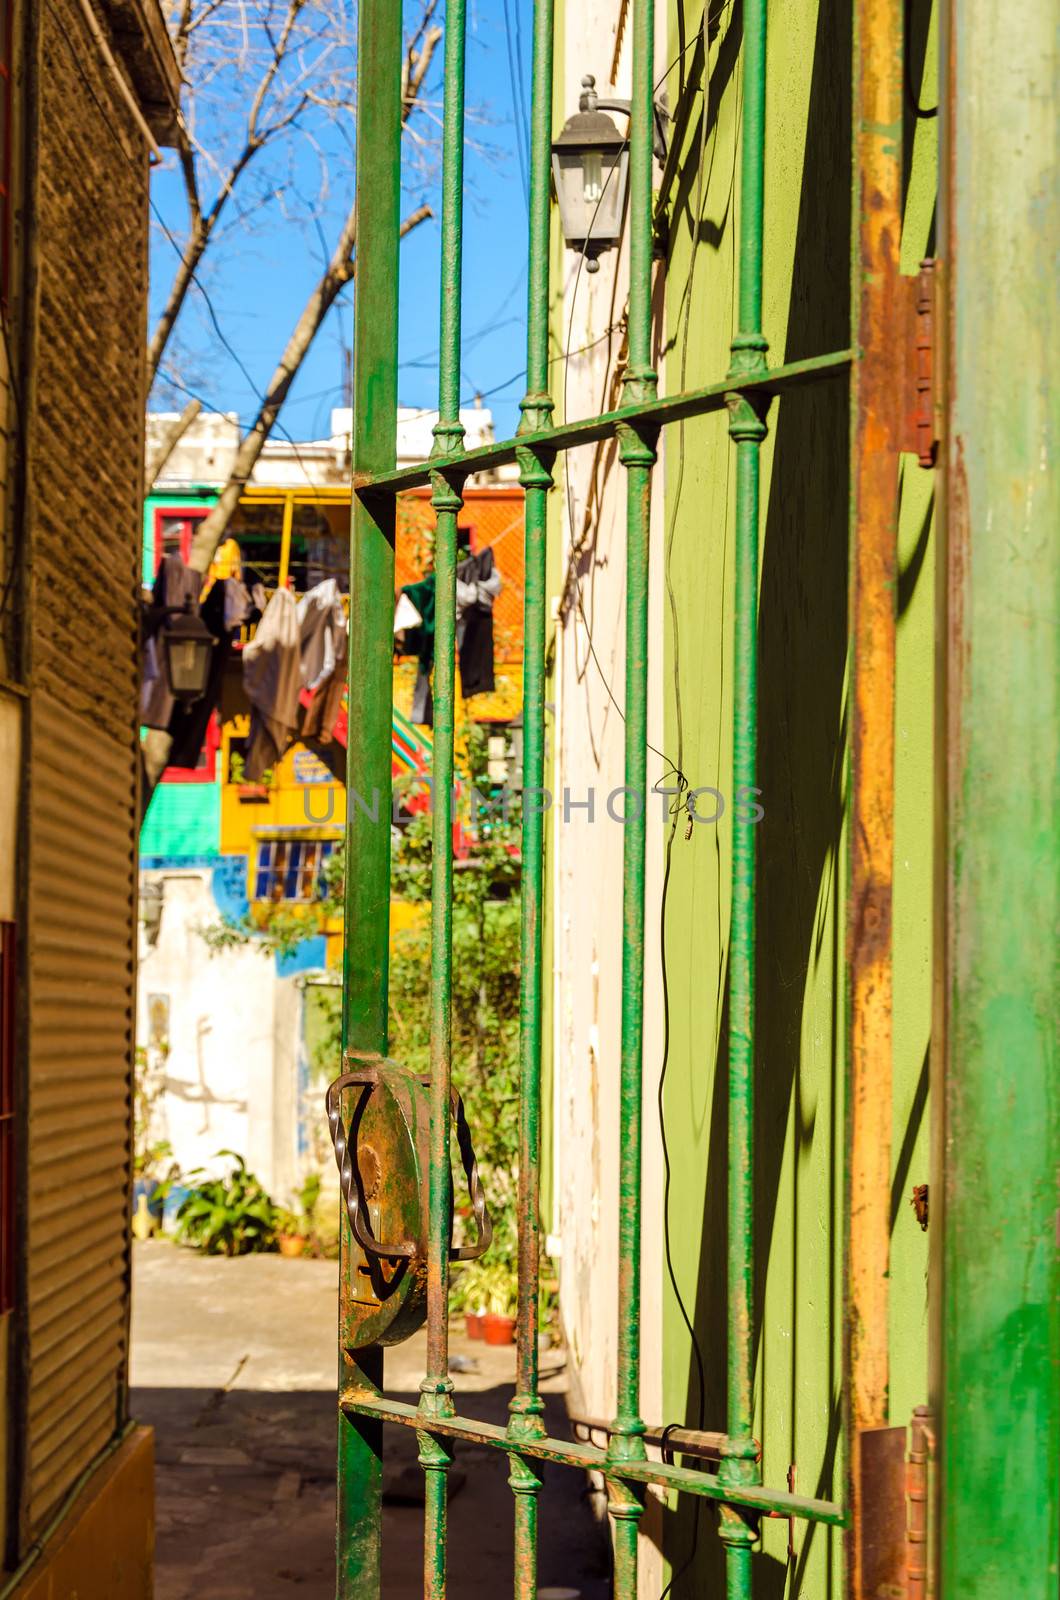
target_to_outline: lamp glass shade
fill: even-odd
[[[560,141],[553,148],[553,175],[564,238],[569,247],[594,253],[612,248],[619,242],[626,190],[628,153],[624,142],[596,148]]]
[[[162,642],[169,688],[175,698],[185,701],[193,701],[203,697],[208,683],[215,639],[196,614],[181,614],[172,619],[162,632]]]

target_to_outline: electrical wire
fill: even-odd
[[[503,0],[503,17],[508,67],[512,99],[513,121],[518,161],[526,205],[529,212],[529,193],[528,160],[526,145],[528,141],[528,122],[522,88],[521,40],[518,61],[513,35],[509,0]]]
[[[670,1059],[671,1032],[669,967],[667,955],[667,917],[674,845],[681,811],[674,809],[665,848],[665,863],[660,899],[660,956],[663,1011],[663,1043],[657,1093],[658,1120],[664,1167],[663,1217],[664,1255],[670,1286],[691,1343],[697,1378],[697,1426],[700,1431],[705,1427],[705,1364],[698,1334],[679,1285],[672,1253],[670,1207],[673,1175],[665,1113],[665,1089]],[[706,156],[707,124],[706,92],[709,57],[709,5],[704,6],[701,22],[703,84],[692,242],[689,270],[678,315],[684,314],[679,385],[683,392],[687,382],[689,339],[698,248],[698,235],[717,150],[718,132],[715,127],[708,168]],[[670,613],[673,644],[673,676],[678,768],[683,761],[684,741],[680,654],[680,619],[672,573],[672,561],[685,469],[686,420],[682,418],[678,426],[677,472],[664,556],[664,573]],[[697,1495],[692,1506],[692,1534],[688,1554],[680,1567],[673,1570],[659,1600],[665,1600],[695,1563],[699,1544],[702,1503]]]

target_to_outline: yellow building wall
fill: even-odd
[[[152,1600],[154,1544],[154,1461],[153,1430],[142,1426],[135,1428],[89,1480],[23,1580],[11,1594],[11,1600]]]

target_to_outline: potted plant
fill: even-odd
[[[296,1258],[304,1255],[315,1230],[315,1213],[320,1194],[321,1180],[319,1173],[311,1172],[307,1176],[297,1195],[298,1209],[279,1209],[276,1213],[276,1238],[280,1254],[288,1258]]]
[[[470,1339],[482,1340],[486,1290],[484,1282],[490,1269],[483,1262],[475,1261],[461,1268],[453,1291],[454,1309],[463,1308],[466,1336]]]
[[[240,803],[261,803],[267,800],[274,776],[271,768],[263,772],[259,782],[247,782],[245,774],[245,759],[240,751],[231,751],[229,759],[229,780],[235,787]]]
[[[487,1344],[496,1346],[509,1345],[514,1342],[516,1325],[517,1291],[517,1280],[513,1269],[505,1263],[498,1262],[488,1269],[489,1273],[486,1310],[482,1323],[482,1336]]]
[[[225,1178],[204,1178],[190,1189],[177,1214],[176,1234],[177,1242],[206,1253],[233,1256],[272,1249],[276,1232],[276,1208],[257,1178],[247,1168],[243,1158],[231,1150],[220,1150],[218,1156],[229,1156],[237,1163]],[[187,1175],[193,1177],[205,1170],[200,1168]]]

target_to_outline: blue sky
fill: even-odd
[[[463,399],[482,391],[494,412],[499,437],[514,432],[524,383],[526,296],[527,204],[524,178],[531,42],[531,0],[469,0],[466,81],[469,143],[465,153],[463,324]],[[193,286],[171,355],[180,379],[214,409],[235,411],[247,419],[318,274],[324,241],[330,246],[347,202],[351,176],[348,152],[336,142],[331,149],[334,191],[320,211],[320,226],[290,219],[282,204],[266,206],[246,228],[233,226],[211,246],[198,275],[238,363],[218,340],[201,293]],[[407,160],[405,211],[426,200],[437,215],[410,234],[401,247],[399,400],[402,405],[436,406],[440,235],[436,174],[423,175]],[[351,342],[354,285],[347,289],[321,329],[281,415],[281,424],[296,440],[327,436],[330,408],[343,402],[344,347]],[[151,181],[156,212],[176,234],[187,226],[182,188],[171,158]],[[176,255],[157,225],[152,238],[152,323],[168,288]],[[292,183],[307,190],[317,182],[318,166],[304,144],[291,148],[289,172]],[[440,97],[440,49],[433,84]],[[160,398],[173,404],[174,391]]]

